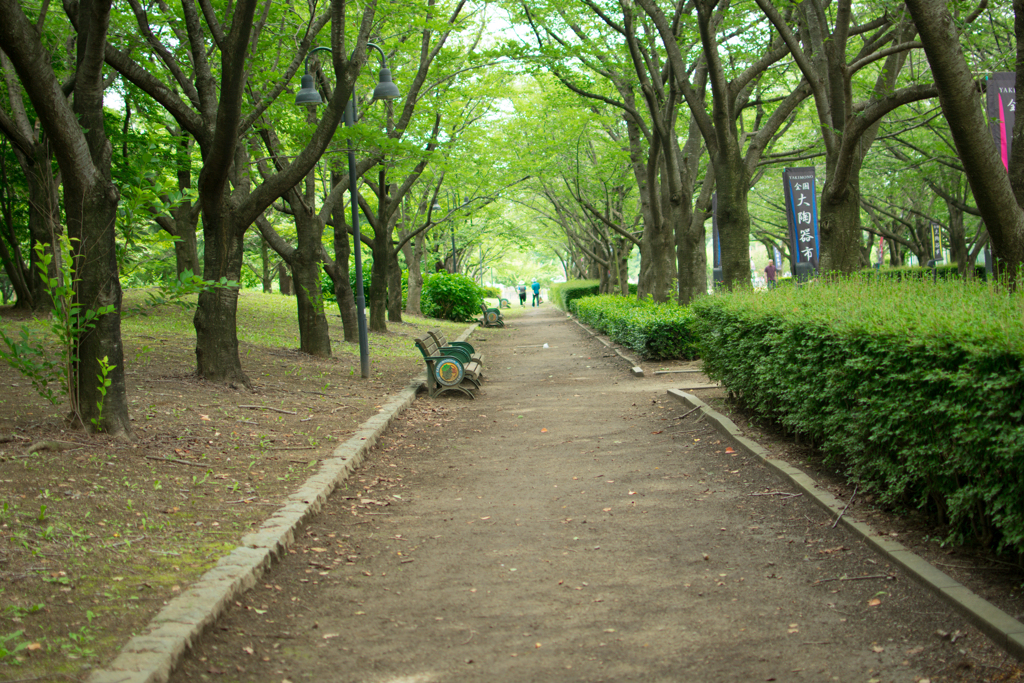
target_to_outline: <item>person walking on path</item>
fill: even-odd
[[[723,436],[666,394],[678,377],[631,378],[621,361],[559,310],[549,307],[472,342],[488,359],[489,373],[475,400],[459,397],[419,398],[397,418],[361,467],[333,493],[300,532],[292,549],[198,641],[170,682],[191,683],[215,671],[243,671],[246,681],[404,681],[489,683],[617,681],[731,683],[738,681],[912,681],[944,675],[964,651],[995,647],[971,625],[842,527],[759,460],[728,446]],[[956,643],[935,638],[938,630],[964,633]]]
[[[770,290],[774,289],[776,285],[776,280],[777,270],[775,266],[774,261],[770,261],[764,270],[766,275],[767,287]]]
[[[520,302],[522,307],[525,307],[526,295],[526,287],[524,283],[520,281],[518,288],[518,293]]]
[[[532,306],[538,306],[540,302],[540,286],[538,281],[534,279],[531,286],[533,293],[532,302]]]

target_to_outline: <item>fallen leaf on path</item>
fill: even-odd
[[[873,645],[871,648],[872,651],[876,653],[880,653],[884,652],[885,648],[883,646],[877,645]]]
[[[322,636],[323,640],[327,640],[335,638],[340,637],[340,633],[327,633]]]
[[[549,431],[545,428],[542,428],[540,431],[543,433]]]
[[[818,550],[819,554],[832,554],[837,552],[844,551],[848,550],[848,548],[844,546],[841,546],[833,548]]]
[[[250,655],[254,654],[254,650],[251,646],[247,646],[242,648],[243,651]]]
[[[727,447],[725,451],[727,453],[731,454],[737,452],[731,447]]]
[[[881,600],[877,598],[872,598],[874,599],[869,600],[867,604],[872,607],[881,605]]]
[[[34,642],[26,646],[26,650],[32,651],[39,650],[42,648],[42,644],[38,642]]]
[[[609,512],[613,509],[610,507],[606,508],[603,508],[603,512]]]

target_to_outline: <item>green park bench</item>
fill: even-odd
[[[463,352],[467,355],[467,362],[472,361],[478,363],[481,369],[481,378],[482,380],[483,354],[477,353],[472,345],[466,341],[458,341],[448,342],[445,333],[440,328],[428,330],[427,333],[436,343],[441,353],[445,353],[451,350],[455,350]]]
[[[499,304],[499,308],[505,309],[506,308],[511,308],[510,301],[506,298],[501,298]]]
[[[428,334],[421,338],[415,338],[414,343],[423,356],[427,370],[427,384],[428,394],[432,398],[448,390],[459,391],[475,399],[475,394],[464,383],[479,389],[480,364],[470,359],[467,352],[451,348],[447,352],[440,349],[435,339]]]
[[[497,308],[488,308],[485,303],[481,303],[481,307],[483,314],[483,327],[504,327],[504,321],[501,311]]]

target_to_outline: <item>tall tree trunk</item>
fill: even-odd
[[[297,238],[297,247],[292,254],[290,263],[294,279],[300,337],[300,351],[314,356],[324,358],[331,356],[331,347],[328,322],[325,313],[321,289],[320,268],[321,239],[322,237],[320,223],[306,204],[294,203]]]
[[[293,280],[290,268],[287,263],[283,261],[278,264],[277,270],[279,291],[283,296],[294,296]]]
[[[201,275],[197,244],[197,230],[199,215],[198,207],[193,205],[191,201],[183,201],[171,211],[172,226],[167,226],[162,220],[158,223],[176,238],[174,244],[176,263],[176,272],[179,277],[188,270],[197,275]],[[183,195],[191,190],[192,179],[190,154],[192,137],[180,131],[176,131],[178,139],[177,172],[178,189]]]
[[[15,220],[9,204],[5,208],[3,237],[0,241],[0,256],[16,295],[15,309],[41,311],[49,309],[52,305],[38,267],[35,246],[39,244],[50,245],[44,250],[53,256],[47,275],[54,278],[59,270],[60,250],[53,249],[63,231],[60,210],[60,177],[53,172],[53,151],[44,131],[38,131],[29,119],[27,112],[21,101],[22,87],[9,60],[4,53],[0,52],[0,70],[5,76],[11,104],[13,122],[16,127],[12,134],[20,137],[17,143],[11,145],[28,185],[28,199],[26,207],[28,216],[29,242],[27,252],[23,250],[18,236],[15,232]],[[11,189],[11,180],[5,163],[2,180],[6,189]]]
[[[853,272],[861,268],[860,242],[862,233],[860,220],[861,200],[859,185],[859,171],[855,171],[847,183],[845,192],[839,193],[832,192],[829,179],[822,190],[819,218],[819,227],[821,242],[821,258],[819,267],[822,272]]]
[[[723,279],[726,286],[731,288],[738,287],[748,289],[752,286],[750,264],[750,219],[748,202],[749,180],[743,169],[744,163],[737,150],[735,154],[720,154],[714,163],[718,218],[719,236],[722,252]]]
[[[402,274],[401,265],[398,258],[398,251],[392,248],[389,243],[388,248],[389,253],[388,260],[388,300],[387,304],[388,308],[388,321],[398,323],[402,322],[403,301],[402,300]]]
[[[371,252],[373,256],[371,271],[371,285],[369,295],[369,331],[387,333],[386,314],[386,303],[388,292],[388,266],[391,232],[388,220],[386,170],[382,164],[379,174],[379,201],[377,219],[373,227],[373,237],[371,243]]]
[[[239,383],[251,389],[251,382],[241,368],[237,332],[237,307],[239,291],[237,287],[218,287],[200,293],[193,323],[196,330],[196,354],[198,375],[206,380],[231,384]],[[218,280],[223,277],[230,281],[239,282],[243,255],[243,236],[225,215],[214,207],[213,211],[204,211],[204,234],[207,247],[204,251],[204,275],[206,279]],[[221,202],[227,204],[226,199],[221,194]]]
[[[960,275],[973,276],[973,264],[970,260],[966,242],[964,219],[964,213],[956,204],[947,201],[946,204],[949,217],[949,245],[951,261],[957,264]]]
[[[421,316],[421,298],[423,286],[422,263],[425,241],[425,231],[411,240],[404,248],[408,270],[408,286],[405,312],[410,315]]]
[[[358,320],[355,297],[350,278],[350,262],[352,250],[348,226],[345,220],[345,205],[340,201],[335,204],[332,214],[333,227],[334,260],[325,267],[334,284],[334,291],[340,315],[342,319],[344,340],[349,343],[359,343]],[[339,182],[343,182],[345,176],[333,170],[331,174],[331,186],[335,187]]]
[[[261,280],[263,294],[272,293],[273,273],[270,266],[269,247],[266,240],[261,237],[260,243],[261,265]]]
[[[115,230],[119,193],[111,178],[111,147],[104,130],[102,56],[105,47],[111,6],[109,0],[81,0],[78,6],[77,75],[72,108],[83,130],[92,161],[87,172],[63,172],[65,206],[69,237],[74,240],[76,301],[83,309],[96,311],[109,305],[114,310],[96,318],[94,328],[78,339],[77,389],[82,426],[88,430],[102,430],[112,434],[127,434],[131,432],[128,412],[120,322],[122,295],[116,255]]]

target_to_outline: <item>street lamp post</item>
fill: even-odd
[[[357,177],[354,149],[351,139],[348,139],[348,160],[356,277],[356,299],[361,378],[369,378],[369,353],[361,252],[361,237],[358,202]],[[332,52],[330,47],[316,47],[309,52],[306,59],[305,73],[302,77],[299,91],[296,96],[296,105],[316,105],[322,103],[322,98],[314,85],[314,80],[309,67],[309,59],[319,51]],[[381,66],[378,85],[374,89],[372,100],[382,99],[387,100],[399,98],[400,92],[392,80],[391,72],[386,66],[386,58],[382,48],[372,43],[367,43],[367,47],[373,48],[380,54]],[[355,124],[357,117],[355,88],[353,87],[344,113],[345,125],[350,128]]]

